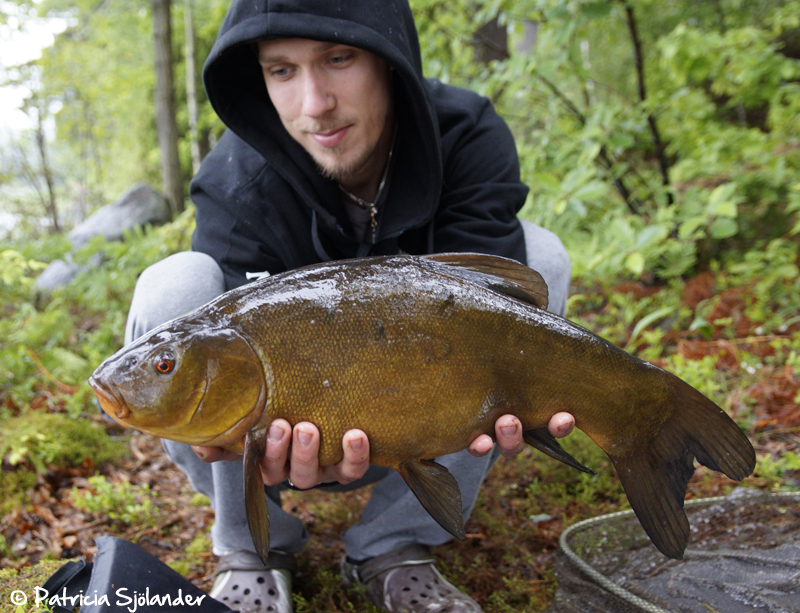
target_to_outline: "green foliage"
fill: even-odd
[[[188,575],[194,567],[198,567],[202,565],[202,555],[212,550],[212,541],[207,533],[200,532],[185,549],[185,555],[179,560],[168,563],[169,567],[183,575]]]
[[[7,464],[14,466],[23,464],[31,466],[40,472],[44,472],[49,464],[65,467],[79,466],[89,459],[95,464],[120,459],[126,452],[126,446],[120,442],[110,439],[101,425],[84,419],[72,419],[62,414],[50,414],[39,411],[28,411],[7,421],[0,432],[0,455]]]
[[[139,180],[157,185],[161,182],[160,161],[154,118],[154,96],[155,82],[151,3],[140,0],[123,3],[99,3],[80,0],[45,0],[35,3],[13,0],[31,20],[65,19],[67,29],[56,35],[54,44],[43,52],[41,59],[9,71],[12,81],[23,81],[55,118],[56,139],[49,143],[51,162],[59,179],[55,188],[62,201],[74,201],[80,214],[106,202]],[[182,138],[179,146],[184,177],[188,180],[191,170],[185,72],[183,3],[173,3],[172,33],[177,121]],[[198,71],[212,45],[229,3],[216,0],[192,0]],[[199,100],[199,128],[202,138],[215,142],[224,129],[211,108],[200,85],[197,89]]]
[[[88,480],[92,486],[90,490],[80,491],[75,487],[72,491],[72,500],[76,507],[89,512],[108,515],[112,520],[126,525],[139,524],[149,527],[156,525],[158,517],[158,510],[153,501],[154,494],[150,491],[148,485],[134,485],[127,481],[117,482],[111,482],[103,475],[90,476]]]
[[[698,265],[706,265],[721,249],[756,250],[772,239],[800,229],[800,65],[795,48],[785,49],[798,29],[798,0],[700,3],[685,1],[665,5],[652,0],[608,1],[514,0],[454,1],[414,0],[427,74],[489,95],[515,132],[524,177],[532,189],[522,215],[555,231],[568,246],[576,276],[603,278],[654,272],[663,278],[686,274]],[[508,28],[509,59],[485,65],[473,60],[472,35],[476,26],[495,17]],[[627,6],[631,9],[643,59],[640,72],[637,68]],[[522,45],[535,27],[535,47],[526,51]]]
[[[6,250],[3,256],[14,262],[7,272],[13,283],[0,283],[0,381],[0,400],[6,406],[26,407],[38,396],[52,408],[66,408],[73,417],[91,407],[93,395],[85,381],[98,364],[122,346],[125,322],[136,278],[149,265],[177,251],[188,249],[193,223],[193,211],[191,207],[174,222],[158,228],[131,232],[123,242],[107,243],[98,238],[74,255],[76,263],[85,264],[97,253],[102,253],[104,260],[100,267],[90,273],[80,275],[71,283],[47,295],[39,295],[32,287],[33,274],[42,267],[30,261],[38,248],[34,242],[18,246],[16,251]],[[52,239],[45,239],[44,253],[53,253]],[[56,394],[41,395],[43,389],[55,389]]]
[[[33,281],[32,274],[45,268],[45,264],[31,259],[27,259],[17,251],[9,249],[0,252],[0,298],[11,299],[18,298],[31,288]]]
[[[28,493],[34,486],[37,479],[35,471],[21,470],[0,470],[0,489],[4,494],[2,501],[0,501],[0,516],[3,516],[22,506],[28,499]],[[0,536],[0,557],[12,556],[5,542],[4,537]]]
[[[0,601],[4,606],[3,611],[18,613],[42,613],[50,608],[34,606],[37,587],[41,587],[53,573],[54,573],[69,560],[44,560],[33,566],[20,570],[13,568],[6,568],[0,569]],[[11,594],[17,590],[22,591],[29,599],[25,606],[20,605],[12,608]]]
[[[551,459],[536,455],[535,460],[544,476],[533,480],[524,493],[528,502],[527,515],[540,514],[543,510],[565,508],[572,504],[585,505],[591,507],[610,503],[625,506],[627,502],[612,465],[605,453],[581,431],[577,431],[565,440],[563,446],[565,450],[598,474],[594,476],[578,471]]]

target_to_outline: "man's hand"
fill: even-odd
[[[288,479],[298,489],[309,489],[321,483],[336,482],[346,484],[362,478],[369,467],[369,440],[363,431],[355,429],[347,431],[342,438],[343,459],[337,464],[323,467],[319,467],[319,457],[320,435],[316,426],[308,422],[301,422],[295,425],[294,429],[284,420],[275,420],[268,431],[266,453],[261,463],[262,474],[266,485],[276,485]]]
[[[369,442],[365,433],[360,430],[349,430],[343,435],[342,444],[344,456],[341,462],[334,465],[320,467],[318,462],[320,439],[319,431],[314,424],[306,422],[297,423],[293,430],[288,422],[282,419],[277,419],[271,424],[266,436],[266,452],[261,462],[262,475],[265,485],[277,485],[287,480],[298,489],[309,489],[321,483],[333,482],[350,483],[363,477],[369,467]],[[192,446],[193,449],[200,459],[206,462],[225,460],[230,461],[241,460],[241,455],[218,447]]]
[[[277,485],[288,480],[297,488],[308,489],[325,482],[350,483],[363,477],[369,467],[369,442],[365,432],[356,429],[347,431],[342,438],[343,460],[334,465],[320,467],[318,461],[320,438],[316,425],[306,422],[297,423],[293,430],[287,421],[279,419],[271,423],[267,436],[266,452],[261,464],[262,476],[266,485]],[[526,445],[522,437],[522,424],[514,415],[504,415],[495,422],[496,441],[502,454],[511,457],[521,452]],[[208,462],[223,460],[241,460],[241,455],[215,447],[193,446],[194,451],[201,460]],[[568,435],[575,426],[574,417],[568,413],[562,412],[554,415],[548,425],[551,434],[558,438]],[[493,450],[494,442],[489,435],[480,435],[467,448],[472,456],[481,457]]]
[[[496,441],[501,453],[507,457],[513,457],[522,451],[526,445],[522,436],[523,428],[518,418],[512,415],[503,415],[495,422]],[[548,426],[550,433],[557,438],[565,437],[572,431],[575,425],[575,419],[570,413],[558,412],[550,420]],[[472,456],[481,457],[493,450],[494,442],[490,436],[485,434],[477,437],[467,448]]]

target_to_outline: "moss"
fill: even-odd
[[[88,457],[94,464],[121,459],[127,452],[127,445],[121,441],[110,438],[103,427],[96,423],[82,418],[73,419],[61,414],[50,414],[37,411],[27,411],[7,421],[0,433],[0,457],[10,465],[29,465],[42,472],[50,465],[61,467],[75,467],[84,463]]]
[[[27,498],[27,492],[36,484],[36,477],[35,473],[27,470],[8,468],[3,467],[0,471],[0,489],[4,494],[0,502],[0,516],[6,515],[15,509],[21,507]]]
[[[38,609],[34,606],[36,595],[36,588],[42,586],[50,576],[69,560],[48,561],[38,563],[31,567],[26,567],[20,570],[8,568],[0,570],[0,602],[4,606],[8,605],[8,611],[15,613],[37,613],[42,609]],[[15,592],[22,592],[27,598],[27,602],[17,607],[12,607],[12,596]],[[16,598],[21,594],[15,593]]]

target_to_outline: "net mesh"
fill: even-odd
[[[800,613],[800,494],[769,494],[741,488],[726,497],[686,502],[692,534],[684,559],[679,561],[666,558],[653,547],[632,512],[615,513],[576,524],[562,534],[556,565],[558,592],[548,613]]]

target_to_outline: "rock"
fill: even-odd
[[[533,515],[529,517],[529,521],[535,526],[540,526],[553,520],[556,517],[546,514],[539,514],[537,515]]]
[[[69,233],[74,251],[91,240],[95,236],[103,236],[107,241],[121,240],[124,232],[149,223],[155,225],[166,223],[172,218],[167,197],[146,184],[137,183],[117,201],[101,208]],[[68,253],[64,260],[54,260],[36,280],[35,287],[41,290],[50,290],[69,283],[80,273],[98,267],[102,260],[102,253],[95,254],[88,266],[76,264],[72,261],[72,253]]]
[[[35,285],[36,289],[49,290],[67,284],[73,280],[79,274],[88,269],[88,267],[66,262],[60,259],[52,261],[36,280]]]
[[[73,262],[71,252],[65,256],[65,260],[55,260],[49,264],[45,270],[39,275],[34,284],[35,288],[41,290],[51,290],[69,283],[79,274],[99,267],[102,262],[102,253],[94,254],[89,260],[88,265],[77,264]]]
[[[124,232],[149,223],[155,225],[159,225],[168,222],[171,218],[171,213],[168,201],[164,195],[144,183],[137,183],[117,201],[101,208],[70,232],[69,236],[75,248],[85,244],[94,236],[101,235],[107,240],[121,240]]]

